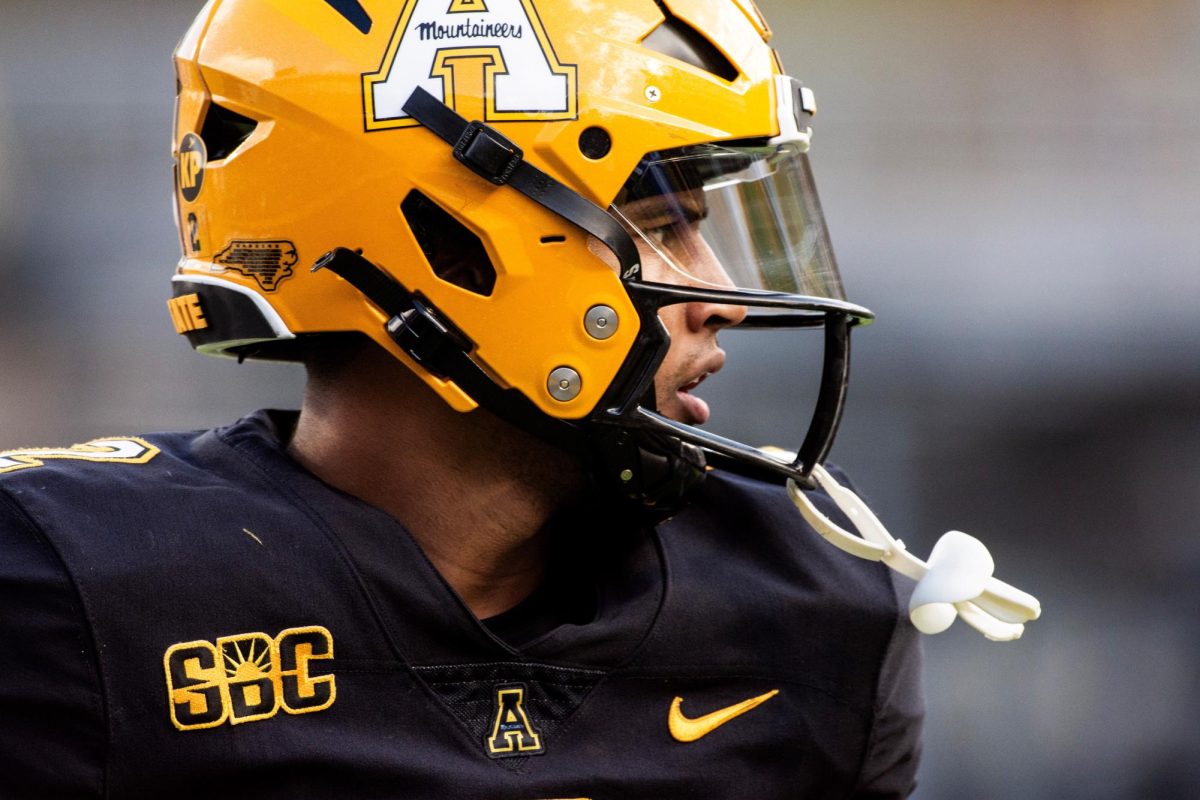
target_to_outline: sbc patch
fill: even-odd
[[[146,464],[160,453],[159,449],[145,440],[136,437],[99,439],[83,444],[77,444],[67,448],[41,448],[0,451],[0,474],[43,466],[46,460],[68,460],[101,463]]]
[[[168,648],[163,659],[167,685],[170,720],[181,731],[213,728],[228,722],[233,725],[271,718],[281,710],[291,714],[313,713],[330,707],[337,697],[334,675],[313,677],[310,672],[311,662],[334,659],[333,639],[329,631],[320,626],[287,629],[273,638],[263,633],[249,633],[217,638],[216,642],[198,641],[176,644]]]
[[[578,117],[577,65],[560,62],[532,0],[406,0],[378,70],[362,76],[365,129],[371,131],[408,127],[418,124],[401,109],[418,85],[464,116],[489,122],[572,120]],[[478,97],[482,78],[482,109],[464,108],[464,99]]]
[[[247,276],[254,278],[262,290],[268,292],[276,290],[281,282],[292,276],[294,267],[298,262],[298,253],[294,244],[286,240],[254,241],[249,240],[233,240],[213,258],[214,263]]]

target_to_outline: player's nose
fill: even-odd
[[[747,316],[747,308],[740,304],[715,302],[690,302],[688,309],[688,324],[694,330],[710,329],[714,332],[740,324]],[[702,242],[703,246],[693,248],[694,259],[691,267],[697,271],[702,280],[698,285],[709,288],[736,289],[735,283],[717,255],[706,242]]]
[[[696,332],[707,330],[714,332],[740,324],[746,317],[748,312],[745,306],[730,303],[708,302],[692,302],[687,305],[687,321],[690,329]]]

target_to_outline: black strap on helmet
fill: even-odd
[[[452,381],[478,404],[524,430],[555,445],[579,454],[585,453],[588,446],[582,431],[576,425],[544,415],[532,402],[515,390],[500,388],[470,356],[474,343],[419,294],[411,292],[358,252],[338,247],[317,261],[312,271],[327,269],[347,281],[389,317],[386,329],[392,339],[411,357],[434,376]]]
[[[630,234],[606,211],[525,160],[522,149],[493,128],[477,121],[469,122],[421,87],[417,87],[403,107],[404,112],[452,146],[455,158],[477,174],[495,184],[510,186],[536,202],[594,236],[606,245],[618,259],[621,276],[638,274],[640,270],[640,255]]]
[[[327,269],[347,281],[389,317],[386,328],[391,338],[411,357],[434,376],[452,381],[479,405],[525,431],[578,456],[588,465],[590,478],[605,492],[615,492],[655,515],[669,514],[676,510],[688,491],[703,479],[706,458],[700,448],[666,435],[624,430],[614,425],[587,425],[551,418],[516,390],[502,388],[469,356],[474,343],[421,296],[408,290],[361,254],[346,248],[337,248],[318,259],[312,271]]]

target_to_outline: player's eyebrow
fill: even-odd
[[[693,222],[703,219],[707,213],[707,205],[703,191],[697,188],[635,200],[622,206],[621,211],[629,220],[645,230],[650,230],[681,221]]]

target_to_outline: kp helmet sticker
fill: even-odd
[[[406,0],[378,71],[363,75],[363,98],[366,130],[373,131],[417,125],[401,109],[418,85],[464,115],[478,118],[474,109],[461,109],[458,92],[482,78],[483,92],[482,119],[487,122],[571,120],[577,117],[577,65],[560,63],[532,0]]]
[[[207,157],[206,150],[203,140],[194,133],[189,133],[183,139],[180,147],[177,171],[177,181],[183,199],[190,203],[195,201],[202,190]]]

